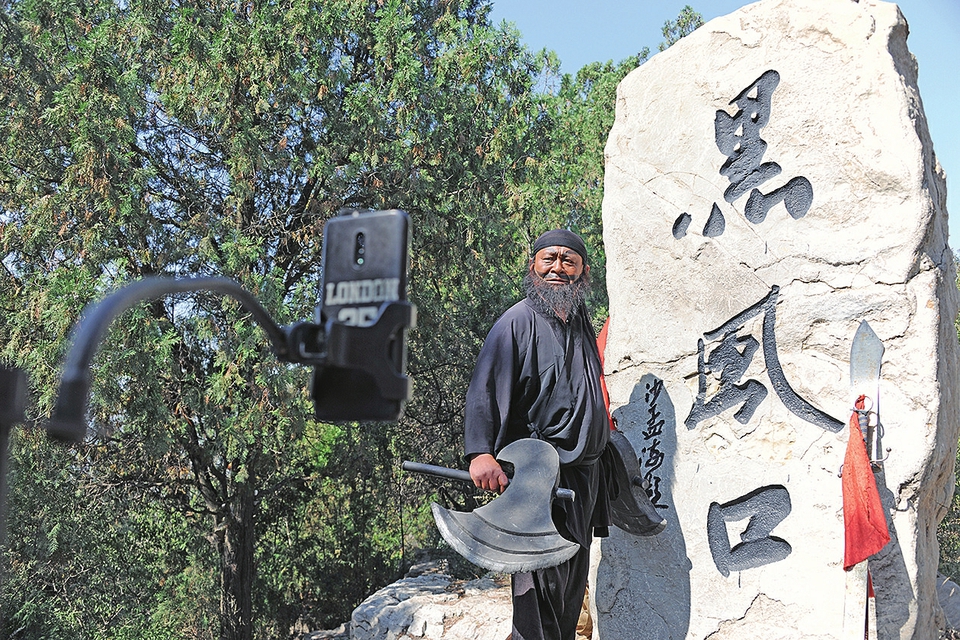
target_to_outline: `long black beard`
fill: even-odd
[[[563,285],[548,284],[544,279],[529,269],[523,280],[524,292],[538,310],[546,314],[553,314],[562,321],[569,322],[583,305],[590,288],[589,277],[584,273],[576,281]]]

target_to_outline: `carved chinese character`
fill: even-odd
[[[710,550],[717,569],[726,577],[732,571],[740,571],[784,560],[792,551],[791,545],[781,538],[770,535],[773,529],[789,515],[791,508],[789,492],[780,484],[760,488],[746,495],[721,505],[715,502],[709,506],[707,521],[707,533]],[[740,542],[731,548],[726,523],[749,519],[747,526],[740,535]]]
[[[720,338],[720,343],[705,357],[705,344],[702,339],[698,341],[698,392],[685,422],[688,429],[694,429],[701,421],[715,416],[739,404],[741,408],[733,415],[740,424],[746,424],[767,394],[767,388],[755,378],[739,383],[760,345],[753,336],[737,336],[749,320],[763,313],[762,332],[762,348],[767,374],[777,396],[794,415],[831,432],[840,432],[843,428],[843,423],[820,410],[797,394],[786,379],[777,352],[775,329],[776,318],[775,314],[779,287],[774,285],[765,298],[732,318],[717,329],[704,334],[708,341]],[[711,399],[706,398],[707,374],[719,374],[719,390]]]
[[[794,177],[784,185],[765,194],[757,188],[783,171],[776,162],[762,160],[768,145],[760,136],[760,131],[769,121],[772,109],[772,96],[780,81],[779,72],[769,69],[729,102],[739,109],[732,115],[723,110],[716,110],[714,126],[716,146],[727,158],[720,169],[720,174],[728,178],[730,184],[724,192],[724,201],[732,203],[749,192],[743,215],[750,222],[756,224],[762,222],[773,207],[782,202],[791,217],[797,219],[805,215],[812,204],[814,190],[809,180],[802,176]],[[717,237],[725,231],[725,217],[715,201],[702,232],[703,237]],[[674,222],[672,234],[678,240],[684,237],[692,221],[691,214],[684,212]]]
[[[779,72],[768,70],[730,102],[740,108],[732,117],[721,109],[717,111],[715,117],[715,138],[718,149],[728,158],[719,170],[721,174],[729,179],[731,183],[724,193],[724,199],[731,203],[750,190],[781,173],[781,168],[776,162],[761,162],[768,144],[760,137],[760,129],[768,123],[771,109],[771,97],[780,80]]]

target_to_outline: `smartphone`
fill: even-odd
[[[323,326],[330,321],[357,327],[369,327],[377,322],[382,304],[406,300],[409,236],[409,217],[402,210],[368,211],[349,210],[325,223],[322,250],[322,267],[321,298],[317,310],[317,323]],[[315,367],[311,395],[314,401],[316,417],[322,420],[396,420],[402,412],[403,400],[384,398],[373,375],[363,367],[371,362],[362,362],[351,368],[324,366]],[[388,335],[382,335],[374,341],[382,343],[365,345],[363,351],[380,362],[383,352],[397,373],[403,374],[406,366],[405,330],[401,329]]]

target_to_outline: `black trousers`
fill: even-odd
[[[512,576],[513,620],[512,640],[575,640],[577,625],[581,611],[589,573],[590,553],[589,548],[581,547],[573,558],[558,566],[524,573],[517,573]]]
[[[574,640],[588,580],[590,560],[590,545],[594,535],[605,536],[608,522],[609,505],[603,464],[560,466],[560,486],[573,489],[578,497],[572,502],[553,501],[553,520],[560,535],[581,545],[576,555],[564,563],[554,567],[512,575],[513,621],[512,640]]]

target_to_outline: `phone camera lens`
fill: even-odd
[[[355,238],[355,250],[354,261],[357,266],[361,266],[364,264],[365,248],[365,236],[363,232],[358,232]]]

